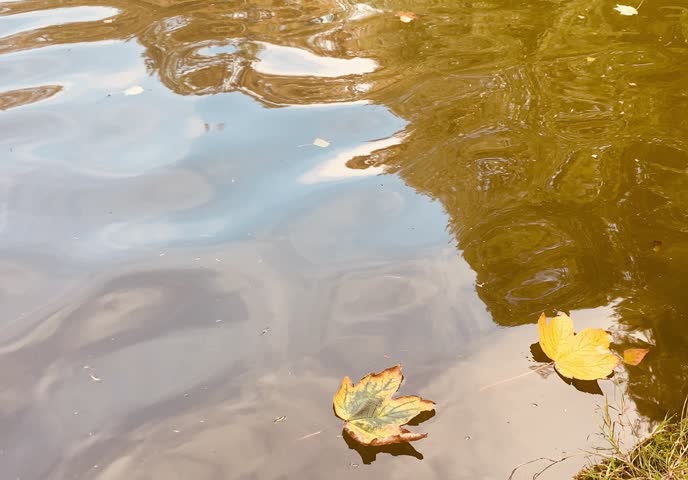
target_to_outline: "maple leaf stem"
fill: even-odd
[[[307,434],[296,439],[298,441],[304,440],[321,434],[325,432],[329,431],[337,427],[333,426],[330,426],[314,432]]]
[[[320,430],[303,436],[297,439],[298,440],[305,440],[305,439],[313,437],[322,433],[323,431],[324,430]]]
[[[504,379],[494,383],[484,386],[479,389],[479,393],[490,388],[519,379],[533,373],[535,373],[553,365],[554,365],[554,362],[550,362],[537,368],[510,378]]]

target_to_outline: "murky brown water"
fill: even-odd
[[[620,16],[613,0],[349,3],[320,0],[259,2],[22,0],[0,3],[0,381],[0,479],[58,479],[505,479],[517,464],[541,457],[557,458],[598,444],[599,404],[624,397],[645,420],[654,421],[679,408],[688,392],[688,90],[688,6],[684,0],[648,0],[635,16]],[[415,428],[431,435],[420,443],[387,451],[353,450],[340,435],[341,423],[332,415],[331,398],[344,374],[356,377],[402,361],[406,372],[405,393],[419,393],[438,402],[437,416]],[[480,387],[529,370],[538,313],[570,310],[577,325],[610,328],[617,348],[653,344],[646,361],[597,386],[568,385],[555,375],[532,375],[481,392]],[[565,479],[585,461],[580,456],[554,466],[539,478]],[[420,18],[405,25],[393,13],[413,9]],[[529,478],[547,463],[534,463],[514,478]],[[331,142],[326,149],[311,145],[317,137]],[[144,88],[138,96],[124,93],[135,85]]]

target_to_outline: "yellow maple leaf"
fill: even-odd
[[[587,328],[575,335],[572,318],[565,314],[561,314],[553,318],[548,322],[544,312],[538,320],[539,338],[539,343],[543,351],[554,363],[556,369],[563,377],[584,380],[594,380],[608,377],[619,363],[620,359],[609,350],[610,341],[609,336],[604,330],[600,329]]]
[[[414,441],[425,438],[428,434],[414,433],[402,427],[423,411],[432,411],[435,407],[435,403],[416,396],[391,397],[399,388],[403,379],[400,364],[378,373],[371,373],[362,378],[355,386],[348,376],[344,378],[333,400],[335,414],[345,422],[344,429],[355,440],[364,445],[375,446]]]

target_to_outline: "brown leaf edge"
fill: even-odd
[[[349,422],[345,422],[344,428],[351,438],[363,445],[370,446],[382,446],[415,441],[428,437],[428,433],[417,433],[411,432],[407,429],[401,428],[401,434],[380,438],[375,438],[368,444],[363,438],[359,437],[355,430],[349,428]]]

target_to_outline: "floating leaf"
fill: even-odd
[[[129,96],[139,95],[140,94],[144,92],[144,91],[143,87],[136,85],[138,86],[133,86],[129,88],[124,91],[124,95]]]
[[[638,10],[634,7],[625,5],[617,4],[614,10],[618,11],[621,15],[630,16],[636,15],[638,14]]]
[[[409,23],[417,19],[419,17],[413,12],[401,12],[401,11],[394,14],[404,23]]]
[[[624,363],[629,365],[636,366],[641,363],[644,358],[650,350],[646,348],[630,348],[623,351],[623,357]]]
[[[549,323],[544,313],[538,319],[539,342],[543,351],[554,363],[556,369],[563,377],[584,380],[594,380],[607,377],[619,363],[619,358],[609,350],[610,341],[609,336],[604,330],[587,328],[575,335],[572,318],[565,314],[561,314],[551,319]]]
[[[423,411],[432,411],[435,407],[435,403],[416,396],[391,397],[399,388],[403,379],[400,364],[378,373],[371,373],[365,376],[354,386],[349,377],[344,378],[339,389],[334,397],[334,410],[336,415],[346,422],[344,428],[351,438],[364,445],[379,446],[419,440],[425,438],[428,434],[414,433],[402,427]]]
[[[323,148],[325,148],[329,146],[330,144],[331,143],[321,138],[317,138],[313,141],[313,145]]]

